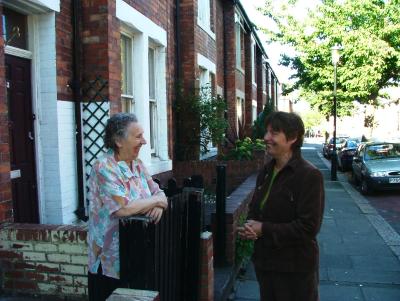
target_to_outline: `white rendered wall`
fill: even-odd
[[[49,13],[36,16],[37,24],[37,36],[35,50],[36,54],[35,67],[38,71],[36,83],[37,87],[36,112],[38,119],[36,126],[38,160],[39,204],[41,214],[40,219],[41,223],[54,224],[72,224],[76,219],[73,211],[77,209],[77,185],[76,162],[75,135],[74,103],[70,102],[57,101],[56,58],[55,13]]]

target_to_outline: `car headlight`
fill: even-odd
[[[380,171],[376,172],[372,172],[371,174],[371,177],[385,177],[389,175],[388,172]]]

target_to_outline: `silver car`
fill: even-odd
[[[353,179],[357,184],[361,184],[361,192],[364,194],[368,194],[375,190],[400,190],[400,143],[396,142],[369,142],[358,146],[357,150],[352,162],[353,174]]]

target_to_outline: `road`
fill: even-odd
[[[370,205],[374,207],[385,220],[400,234],[400,191],[377,191],[369,195],[364,197],[369,201]],[[315,141],[309,140],[310,143],[305,143],[304,146],[307,147],[315,147],[319,154],[322,159],[330,165],[330,161],[323,158],[322,153],[322,143],[320,144]],[[348,172],[344,174],[350,179],[351,174],[352,173]],[[356,187],[355,184],[350,181],[349,182],[359,191],[359,187]],[[342,173],[339,170],[338,173]]]

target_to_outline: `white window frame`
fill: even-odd
[[[252,102],[252,125],[253,123],[257,118],[257,101],[253,99]]]
[[[252,84],[254,85],[258,84],[256,82],[256,61],[255,63],[256,57],[256,44],[252,35],[251,40],[251,68],[252,80]]]
[[[150,43],[148,49],[148,54],[149,60],[148,64],[149,68],[149,114],[150,130],[149,135],[150,133],[149,142],[151,151],[151,155],[157,157],[158,153],[157,154],[158,148],[157,149],[158,141],[158,124],[157,119],[158,121],[157,100],[157,60],[158,52],[156,47]],[[154,91],[154,95],[151,95],[151,88],[150,73],[151,75],[150,66],[150,51],[153,51],[153,64],[154,88],[153,86]],[[154,110],[154,115],[152,115],[152,105]]]
[[[168,126],[167,103],[167,80],[166,65],[167,31],[131,6],[122,0],[116,0],[116,16],[121,22],[121,26],[125,28],[134,36],[133,45],[133,60],[135,63],[133,67],[134,95],[136,99],[140,100],[135,103],[135,113],[144,131],[144,136],[148,143],[142,147],[139,157],[143,161],[151,175],[160,173],[172,170],[172,161],[169,157],[168,150]],[[149,111],[150,107],[149,90],[148,50],[149,46],[157,48],[156,63],[156,80],[157,84],[155,96],[157,103],[157,129],[158,139],[156,156],[152,155],[152,151],[150,147],[150,115]]]
[[[241,27],[240,22],[235,22],[235,40],[236,66],[237,69],[242,70],[242,66],[241,47],[241,32],[242,28]]]
[[[215,34],[211,29],[211,0],[198,0],[197,18],[197,22],[198,26],[202,28],[211,38],[215,40]]]
[[[123,93],[124,91],[121,91],[122,112],[126,112],[133,113],[135,112],[135,101],[133,92],[134,90],[133,72],[134,74],[133,65],[133,46],[134,36],[126,30],[122,29],[121,32],[121,45],[122,45],[122,38],[128,39],[130,44],[127,50],[130,51],[127,61],[126,71],[127,79],[125,84],[130,86],[130,93]],[[123,65],[122,58],[121,61],[121,70],[122,72]],[[121,48],[121,57],[123,52],[122,46]],[[122,90],[122,86],[121,89]]]

